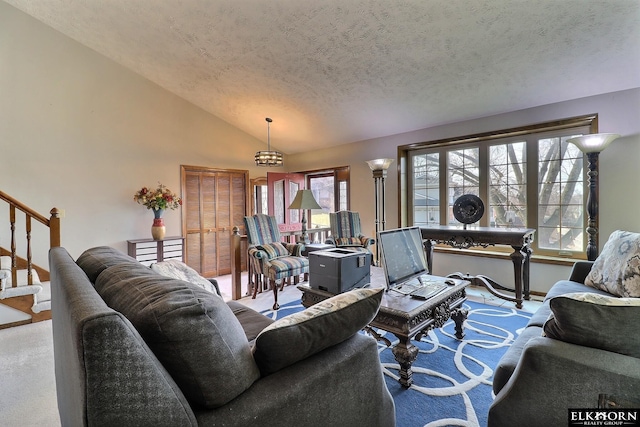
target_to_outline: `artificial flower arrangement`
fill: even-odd
[[[160,210],[171,209],[173,210],[182,205],[182,199],[172,192],[165,186],[158,182],[158,187],[154,190],[144,187],[134,194],[134,201],[147,207],[147,209],[152,209],[155,211]]]

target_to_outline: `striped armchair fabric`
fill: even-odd
[[[268,287],[272,289],[274,294],[274,302],[273,309],[277,310],[279,306],[277,299],[278,286],[282,282],[281,289],[284,285],[284,279],[294,278],[294,283],[298,283],[298,279],[300,275],[308,273],[309,269],[308,259],[301,256],[305,245],[282,242],[277,223],[274,217],[262,214],[244,217],[245,228],[248,236],[250,268],[254,274],[255,281],[253,289],[253,297],[255,299],[259,285],[263,287],[262,280],[266,280]]]
[[[364,236],[361,232],[361,227],[359,213],[350,211],[339,211],[334,213],[330,213],[330,222],[331,234],[326,243],[331,244],[337,247],[347,247],[351,249],[362,250],[369,250],[368,247],[375,242],[373,238]]]

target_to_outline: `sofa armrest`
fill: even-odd
[[[496,397],[489,411],[488,427],[515,426],[566,425],[569,408],[593,408],[597,406],[599,394],[622,395],[630,395],[636,390],[640,389],[640,359],[602,350],[580,346],[544,337],[537,337],[531,339],[526,345],[521,358],[512,376]]]
[[[584,284],[585,280],[587,276],[590,271],[594,261],[578,261],[573,265],[570,276],[568,280],[575,282]]]

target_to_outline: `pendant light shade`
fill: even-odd
[[[255,157],[255,162],[257,166],[269,167],[278,166],[283,166],[283,153],[276,151],[272,151],[270,147],[270,124],[272,121],[271,117],[266,119],[268,126],[268,151],[260,151],[256,152]]]

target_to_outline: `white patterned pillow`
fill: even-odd
[[[640,297],[640,233],[634,233],[626,231],[616,230],[611,235],[603,248],[602,253],[598,256],[585,280],[585,285],[602,290],[619,297]]]
[[[168,260],[166,261],[158,262],[151,265],[150,269],[163,276],[185,281],[199,286],[217,296],[219,296],[213,284],[208,280],[200,275],[198,272],[179,260]]]

